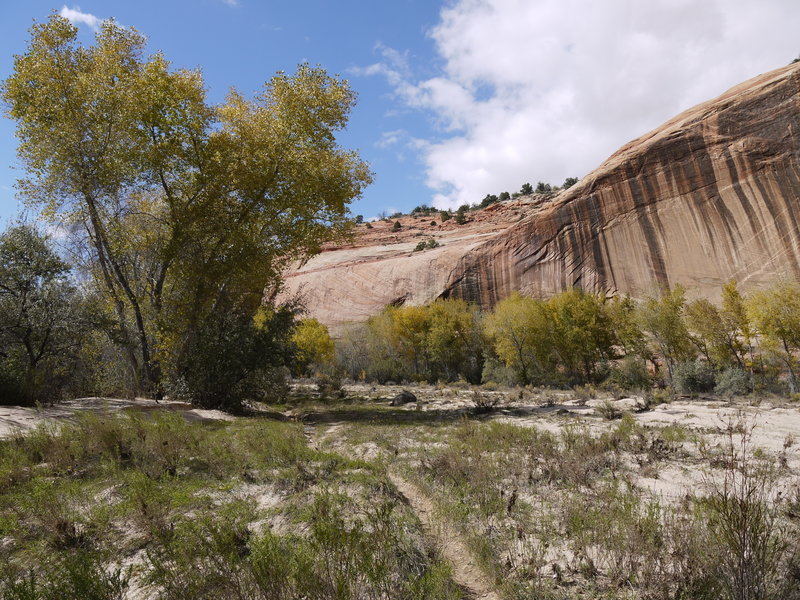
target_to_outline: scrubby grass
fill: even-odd
[[[545,597],[575,597],[567,590],[576,588],[600,598],[793,598],[800,594],[800,577],[797,570],[798,522],[779,517],[785,508],[767,501],[764,490],[776,484],[780,476],[764,457],[760,468],[746,467],[753,457],[728,445],[721,451],[728,459],[708,481],[723,480],[722,484],[689,491],[681,504],[666,505],[635,486],[637,469],[682,457],[682,446],[691,436],[681,427],[651,428],[639,425],[627,414],[616,426],[599,434],[569,423],[558,434],[508,424],[468,422],[453,428],[444,446],[430,453],[415,470],[426,489],[437,499],[444,515],[459,526],[487,572],[493,574],[506,598]]]
[[[60,427],[48,426],[0,442],[0,591],[0,597],[18,599],[74,598],[121,599],[128,588],[149,585],[148,595],[157,598],[458,598],[447,568],[421,537],[418,520],[398,498],[379,467],[308,447],[302,425],[255,418],[233,421],[189,424],[180,415],[158,412],[108,417],[79,415],[74,423]]]
[[[375,413],[368,421],[337,420],[337,429],[326,441],[341,451],[358,454],[364,446],[377,445],[380,459],[416,482],[436,502],[441,516],[458,529],[484,571],[493,579],[503,598],[639,598],[643,599],[794,598],[800,590],[796,560],[798,524],[791,498],[771,505],[747,496],[732,503],[708,485],[686,489],[682,498],[667,502],[637,485],[640,478],[658,478],[660,469],[677,464],[718,477],[742,470],[741,458],[731,458],[730,448],[716,438],[677,424],[661,427],[643,425],[627,412],[616,420],[561,419],[554,430],[551,416],[548,429],[475,418],[465,411],[457,419],[403,420],[390,414],[384,422]],[[728,524],[733,506],[750,507],[745,513],[759,515],[768,510],[774,525],[763,544],[781,551],[762,578],[771,582],[760,591],[741,592],[742,585],[731,581],[737,550],[730,531],[742,532],[742,520]],[[781,458],[751,452],[767,466]],[[764,539],[766,528],[742,534]],[[773,467],[771,485],[777,485],[782,475]]]
[[[0,442],[0,564],[5,565],[3,598],[122,598],[125,590],[148,586],[147,595],[164,599],[193,598],[459,598],[449,569],[387,477],[386,470],[399,472],[430,497],[439,514],[461,537],[502,598],[735,599],[799,598],[800,578],[797,558],[800,493],[787,481],[786,456],[735,445],[747,437],[748,427],[739,421],[703,432],[679,425],[647,426],[628,412],[613,420],[549,412],[519,413],[525,426],[515,424],[513,411],[479,415],[470,407],[394,407],[368,400],[325,402],[318,399],[290,400],[290,413],[302,423],[255,418],[191,425],[175,414],[130,415],[110,418],[83,416],[63,428],[47,427]],[[657,480],[662,469],[685,466],[704,474],[703,482],[673,500],[652,495],[640,482]]]

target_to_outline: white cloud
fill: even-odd
[[[63,5],[59,13],[61,17],[68,19],[73,25],[85,24],[86,25],[95,31],[97,31],[103,20],[90,13],[81,12],[80,7],[76,6],[69,8],[65,5]]]
[[[379,45],[380,62],[357,71],[362,75],[384,75],[405,106],[432,112],[444,137],[420,146],[426,164],[427,180],[438,206],[455,206],[480,199],[487,193],[516,190],[526,181],[562,182],[567,176],[584,176],[624,143],[652,129],[684,109],[715,96],[751,76],[786,64],[798,54],[796,31],[800,30],[800,4],[795,0],[670,0],[589,2],[585,0],[456,0],[441,11],[440,21],[430,33],[443,66],[434,78],[415,80],[406,54]]]
[[[408,137],[407,131],[401,129],[391,131],[383,132],[379,140],[375,142],[374,146],[381,149],[385,149],[399,144]]]
[[[237,0],[223,0],[225,4],[226,4],[229,6],[235,7],[239,5],[239,1]]]

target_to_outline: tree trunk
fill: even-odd
[[[100,255],[104,256],[114,275],[116,281],[122,289],[127,300],[133,309],[141,355],[142,374],[140,385],[144,392],[158,392],[160,382],[158,368],[152,361],[144,321],[139,303],[119,263],[115,258],[112,252],[93,197],[88,193],[83,193],[88,207],[91,225],[94,231],[93,242]],[[105,281],[112,295],[118,297],[113,286],[113,282],[109,276]],[[125,329],[125,323],[121,321],[121,327]]]

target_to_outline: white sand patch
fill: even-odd
[[[112,414],[132,410],[147,411],[158,410],[178,412],[191,422],[218,420],[233,420],[237,418],[218,410],[197,409],[188,403],[164,400],[158,402],[154,400],[142,398],[130,399],[104,398],[91,397],[72,400],[50,406],[29,407],[9,406],[0,406],[0,438],[10,436],[17,432],[30,430],[43,423],[53,423],[70,422],[78,412],[90,412],[98,414]]]

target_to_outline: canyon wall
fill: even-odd
[[[514,290],[533,296],[547,296],[575,285],[591,290],[640,295],[679,283],[709,297],[718,293],[721,285],[732,278],[745,284],[758,284],[800,274],[800,63],[752,79],[715,99],[690,109],[659,128],[626,145],[574,187],[561,194],[551,206],[462,257],[443,295],[467,298],[488,307]]]
[[[692,108],[649,133],[625,145],[578,184],[543,203],[540,198],[518,207],[492,228],[470,232],[469,225],[433,232],[441,239],[442,247],[420,253],[412,253],[413,241],[397,243],[377,240],[375,245],[327,251],[287,276],[288,291],[304,290],[311,315],[335,327],[345,322],[363,320],[388,303],[424,303],[439,297],[460,297],[489,307],[515,290],[531,296],[545,297],[571,287],[641,296],[680,283],[699,295],[715,298],[721,285],[732,278],[749,287],[800,275],[800,62],[751,79],[715,99]]]

